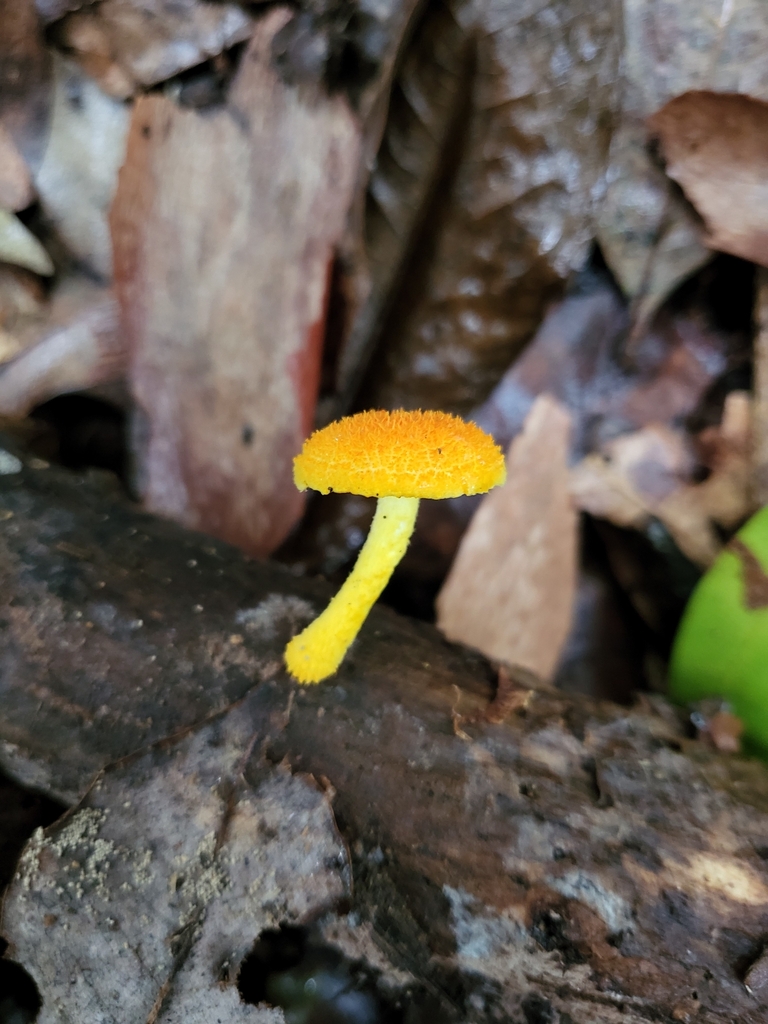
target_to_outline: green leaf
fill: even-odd
[[[768,506],[752,517],[700,581],[689,602],[680,625],[673,649],[670,667],[670,697],[683,703],[710,697],[723,697],[744,723],[746,736],[768,750],[768,573]]]

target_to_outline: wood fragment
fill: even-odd
[[[457,705],[452,708],[452,721],[455,734],[464,740],[469,738],[462,726],[482,723],[501,724],[512,712],[525,707],[533,696],[534,690],[525,687],[516,676],[515,672],[501,665],[498,670],[496,693],[493,699],[486,707],[466,715],[459,714],[458,701],[461,692],[457,692]],[[521,671],[519,675],[532,675]]]

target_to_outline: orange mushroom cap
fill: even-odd
[[[437,499],[484,492],[504,482],[506,473],[503,453],[490,436],[475,424],[440,411],[371,410],[343,418],[312,434],[294,461],[294,479],[298,489],[312,488],[326,494],[331,491],[352,493],[370,497],[405,497]]]

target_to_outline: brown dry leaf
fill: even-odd
[[[342,236],[358,169],[360,131],[344,97],[313,96],[280,80],[271,64],[271,41],[290,16],[279,8],[260,21],[224,109],[203,114],[181,109],[164,96],[152,95],[138,99],[112,217],[118,293],[131,356],[130,385],[139,409],[136,434],[139,486],[147,507],[259,554],[268,553],[282,541],[303,511],[304,498],[293,485],[291,462],[311,428],[318,384],[327,290],[335,247]]]
[[[22,349],[20,342],[15,336],[0,328],[0,365],[15,357]]]
[[[438,2],[428,10],[405,54],[392,89],[387,112],[386,129],[368,182],[363,237],[366,282],[357,285],[369,291],[357,310],[342,349],[333,384],[343,408],[349,405],[378,336],[380,323],[404,260],[416,241],[422,218],[418,214],[428,203],[439,177],[444,174],[446,150],[457,130],[456,118],[463,112],[469,75],[471,41],[448,5]]]
[[[252,30],[252,19],[241,7],[233,3],[211,3],[204,0],[105,0],[67,16],[57,30],[61,43],[74,52],[88,70],[95,73],[109,93],[128,95],[137,84],[146,88],[168,79],[249,38]],[[122,72],[122,81],[116,68]]]
[[[387,296],[388,317],[373,324],[380,345],[363,389],[365,404],[388,407],[441,407],[464,413],[481,402],[536,328],[548,302],[565,276],[585,262],[594,233],[594,216],[618,95],[619,46],[615,8],[574,0],[556,0],[542,5],[458,2],[445,17],[445,39],[449,45],[452,88],[458,88],[448,133],[444,113],[437,117],[444,93],[432,102],[414,75],[403,77],[404,115],[390,124],[383,150],[387,164],[373,177],[369,200],[408,244],[401,251],[398,284]],[[418,138],[437,119],[445,142],[443,153],[445,176],[429,185],[434,148],[420,161]],[[422,179],[418,205],[408,208],[413,175]],[[467,33],[468,52],[455,45],[453,20]],[[438,64],[442,56],[437,38],[434,44]],[[403,188],[403,200],[390,191]]]
[[[704,220],[708,230],[705,240],[708,246],[768,266],[768,103],[740,95],[720,95],[710,92],[694,91],[673,99],[649,119],[649,129],[660,138],[668,175],[679,183]]]
[[[568,491],[567,455],[569,446],[570,416],[551,396],[539,396],[526,420],[522,434],[511,444],[507,459],[507,483],[485,496],[460,544],[453,566],[437,599],[437,624],[450,640],[464,642],[496,660],[525,668],[546,680],[551,677],[570,628],[576,575],[577,518]]]
[[[681,549],[691,560],[706,566],[712,563],[723,546],[712,524],[715,523],[730,532],[743,522],[754,509],[751,487],[751,399],[746,392],[731,392],[726,399],[721,426],[704,431],[703,440],[713,448],[710,476],[700,484],[689,484],[672,493],[657,506],[656,513],[665,524]]]
[[[60,48],[76,61],[80,68],[89,78],[93,79],[106,94],[116,99],[123,100],[130,98],[135,92],[137,87],[133,78],[112,58],[112,46],[103,26],[101,19],[90,13],[74,14],[64,21],[55,33],[55,38]]]
[[[0,367],[0,416],[24,417],[37,405],[59,394],[85,389],[119,379],[125,371],[126,354],[119,328],[117,303],[111,290],[83,278],[63,279],[54,293],[44,321],[39,318],[10,336],[18,346],[13,359]]]
[[[704,430],[697,440],[712,451],[710,463],[711,475],[700,484],[689,483],[693,464],[681,436],[659,424],[619,438],[605,447],[604,455],[590,454],[571,471],[571,491],[579,509],[623,527],[642,528],[653,515],[663,522],[681,550],[689,559],[703,566],[709,566],[723,547],[713,523],[730,531],[742,522],[754,507],[750,492],[751,407],[749,394],[732,391],[726,399],[721,426]]]
[[[690,479],[695,468],[695,459],[689,443],[681,432],[664,424],[653,423],[639,431],[614,438],[603,445],[603,451],[616,471],[629,482],[633,488],[651,502],[660,502]]]
[[[605,519],[620,527],[641,529],[647,522],[650,514],[648,504],[625,477],[616,471],[601,454],[592,453],[583,458],[571,471],[570,488],[572,496],[578,508],[597,518]]]
[[[3,905],[2,930],[10,945],[10,955],[34,977],[43,1002],[37,1024],[100,1020],[151,1021],[157,1024],[240,1024],[276,1024],[284,1018],[280,1011],[244,1004],[237,989],[238,968],[263,930],[302,923],[323,913],[349,894],[350,879],[347,850],[337,830],[329,801],[310,776],[292,775],[288,768],[268,768],[258,783],[248,784],[241,773],[259,727],[258,707],[248,701],[180,739],[119,763],[101,774],[81,803],[46,831],[37,830],[24,851]]]
[[[10,211],[18,211],[24,209],[32,202],[34,195],[30,174],[26,164],[20,154],[10,134],[4,126],[0,123],[0,207]]]

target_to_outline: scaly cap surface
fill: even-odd
[[[327,494],[332,491],[379,497],[445,498],[484,492],[504,482],[506,473],[503,453],[490,436],[474,424],[440,411],[371,410],[343,418],[314,433],[305,443],[301,452],[294,460],[294,479],[300,491],[309,487]]]

